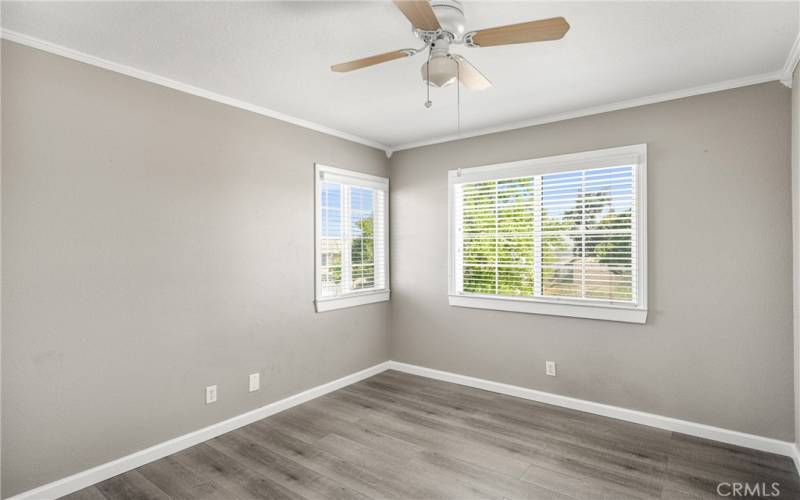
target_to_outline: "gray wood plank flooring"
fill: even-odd
[[[578,499],[716,499],[718,482],[761,484],[779,483],[780,498],[800,499],[800,481],[790,458],[738,447],[389,370],[371,378],[110,479],[65,497],[72,500],[165,499],[368,499]]]

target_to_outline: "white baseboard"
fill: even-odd
[[[10,500],[37,500],[54,499],[74,492],[135,468],[218,436],[308,401],[387,370],[390,362],[384,362],[379,364],[269,404],[265,406],[170,440],[112,461],[16,495]]]
[[[740,432],[658,415],[550,393],[458,374],[437,370],[400,362],[391,361],[388,365],[390,369],[512,396],[640,424],[767,452],[783,455],[793,458],[800,472],[800,453],[795,443]]]

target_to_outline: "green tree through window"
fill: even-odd
[[[569,172],[544,176],[484,181],[461,185],[460,197],[460,243],[462,292],[474,294],[529,297],[542,296],[587,298],[632,301],[632,270],[634,245],[632,239],[633,167],[616,168]]]

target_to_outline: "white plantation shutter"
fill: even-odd
[[[375,288],[384,290],[388,289],[388,248],[388,191],[385,189],[376,191],[374,238],[375,268]]]
[[[317,259],[316,266],[317,288],[316,299],[318,311],[333,309],[388,299],[387,247],[388,193],[388,179],[355,172],[317,165]]]
[[[544,308],[534,307],[529,311],[556,314],[555,303],[646,310],[643,261],[643,192],[644,152],[639,148],[635,154],[600,154],[593,160],[590,153],[497,166],[466,169],[451,174],[451,304],[525,311],[524,302],[548,304]],[[500,299],[516,300],[513,306],[489,307]],[[588,313],[587,317],[612,319],[613,313]],[[583,316],[574,307],[565,315]],[[569,157],[573,157],[575,167],[570,168]],[[469,301],[469,297],[489,299]]]

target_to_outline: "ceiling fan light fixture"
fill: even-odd
[[[439,88],[445,87],[456,82],[458,71],[458,65],[455,60],[447,56],[439,56],[437,57],[432,57],[429,62],[424,63],[421,68],[421,72],[422,78],[428,85]]]

